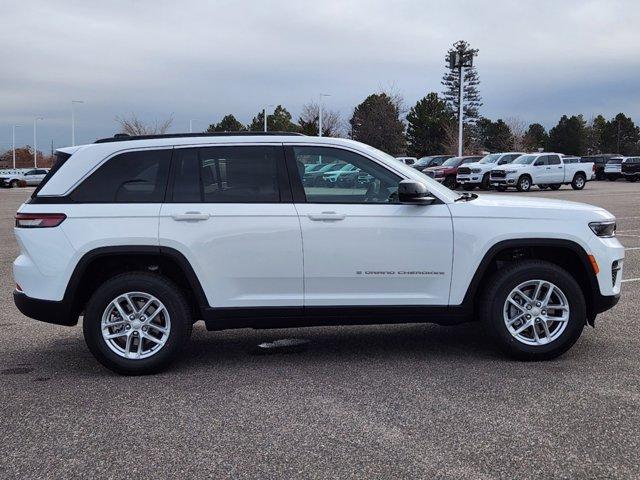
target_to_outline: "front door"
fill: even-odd
[[[159,245],[176,249],[188,259],[199,279],[211,307],[275,307],[302,306],[303,298],[302,241],[297,213],[292,202],[285,171],[282,145],[264,145],[260,146],[228,146],[175,148],[173,160],[173,181],[161,210],[159,229]]]
[[[299,215],[304,247],[304,274],[305,306],[424,305],[447,305],[451,277],[453,238],[451,216],[445,203],[422,206],[399,204],[397,197],[397,186],[402,178],[381,164],[352,151],[335,147],[293,146],[287,148],[297,210]],[[320,162],[353,165],[350,175],[335,183],[302,184],[301,177],[306,165]]]

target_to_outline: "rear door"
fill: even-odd
[[[567,172],[567,177],[571,178],[565,178],[565,168],[571,168],[564,165],[559,155],[548,155],[548,167],[549,167],[547,171],[549,176],[547,183],[562,183],[566,181],[571,181],[573,175],[570,175],[571,172]],[[574,164],[573,170],[577,170],[578,164]]]
[[[286,148],[296,208],[299,214],[304,248],[304,276],[305,306],[422,305],[447,305],[449,293],[453,250],[453,235],[451,217],[446,204],[436,204],[424,206],[398,204],[397,189],[401,177],[377,162],[354,151],[336,147],[323,147],[299,145]],[[306,164],[316,163],[321,160],[325,162],[333,161],[352,165],[359,171],[350,184],[334,185],[319,185],[301,182],[300,172],[304,172]]]
[[[177,249],[187,258],[199,278],[210,306],[227,308],[302,306],[303,296],[302,243],[299,220],[293,203],[285,169],[282,145],[250,145],[175,148],[172,165],[172,181],[160,214],[159,235],[160,245]]]

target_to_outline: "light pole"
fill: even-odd
[[[13,168],[15,171],[16,165],[16,160],[15,141],[15,129],[21,127],[21,125],[13,125],[12,134],[12,141],[13,161]]]
[[[322,98],[331,96],[330,94],[326,94],[320,93],[319,96],[319,119],[318,124],[319,132],[318,136],[322,138],[322,130],[323,110],[323,105]]]
[[[449,60],[449,65],[451,70],[457,67],[459,74],[459,104],[458,147],[458,156],[462,156],[463,152],[463,123],[464,83],[464,68],[471,68],[473,63],[473,52],[464,52],[456,51],[450,53]]]
[[[193,133],[193,122],[198,120],[196,119],[190,119],[189,122],[189,133]]]
[[[274,107],[274,105],[267,105],[263,108],[264,124],[264,132],[267,132],[267,108],[272,107]]]
[[[77,104],[82,104],[85,102],[81,100],[73,100],[71,101],[72,119],[72,146],[75,146],[75,110],[74,105]]]
[[[37,168],[37,122],[38,120],[42,120],[45,118],[41,117],[37,117],[34,119],[33,126],[33,136],[34,140],[33,144],[34,154],[34,168]]]

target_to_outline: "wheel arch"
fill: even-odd
[[[192,267],[182,253],[172,248],[156,246],[134,245],[130,246],[118,246],[100,247],[85,253],[77,264],[69,280],[63,300],[68,306],[70,317],[76,319],[84,309],[89,298],[102,282],[115,274],[130,271],[145,271],[158,272],[173,281],[183,292],[192,307],[195,319],[202,319],[202,312],[208,305],[204,291],[200,282]]]
[[[513,262],[522,259],[540,259],[549,261],[565,269],[573,275],[583,292],[587,303],[588,321],[592,325],[598,312],[597,301],[600,296],[598,281],[593,270],[587,253],[582,246],[572,240],[541,238],[532,238],[528,239],[516,239],[500,241],[488,249],[475,272],[464,296],[463,303],[467,308],[477,312],[477,301],[484,286],[482,281],[487,279],[501,266],[501,262]]]

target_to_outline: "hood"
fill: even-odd
[[[481,217],[508,218],[543,219],[555,219],[564,221],[577,220],[584,221],[614,220],[614,215],[600,207],[583,203],[545,198],[504,195],[484,194],[479,194],[477,199],[467,202],[457,202],[449,205],[453,215]]]
[[[531,165],[525,164],[516,164],[511,163],[495,167],[491,169],[493,170],[499,170],[503,171],[510,170],[518,170],[526,168],[530,166]]]

